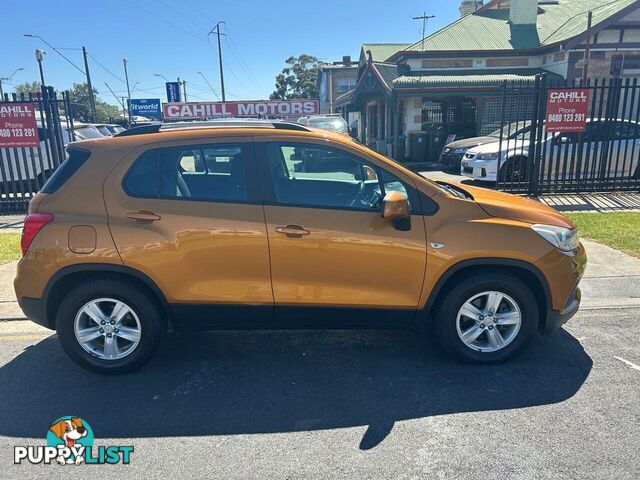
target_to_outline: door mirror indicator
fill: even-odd
[[[391,191],[384,196],[383,205],[382,216],[384,219],[392,222],[396,230],[403,231],[411,231],[411,212],[407,196],[399,191]]]

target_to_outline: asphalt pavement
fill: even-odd
[[[168,337],[156,356],[143,370],[127,376],[101,376],[81,370],[65,357],[54,334],[27,322],[0,322],[0,468],[2,478],[59,478],[71,476],[98,478],[338,478],[575,479],[636,479],[640,477],[640,348],[640,308],[617,310],[605,309],[579,313],[565,329],[538,340],[513,362],[492,366],[469,366],[452,361],[431,343],[412,333],[387,331],[217,332]],[[63,415],[78,415],[90,422],[99,445],[134,445],[130,465],[74,466],[12,465],[14,445],[42,445],[50,422]]]

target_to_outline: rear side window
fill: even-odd
[[[133,197],[203,201],[238,202],[247,201],[247,192],[245,172],[245,162],[243,146],[239,144],[222,144],[160,149],[146,152],[138,158],[128,172],[123,182],[123,187],[126,193]]]
[[[67,158],[46,182],[41,191],[42,193],[49,194],[56,192],[60,187],[65,184],[87,160],[90,156],[90,152],[86,150],[75,148],[68,148],[67,151],[68,155]]]

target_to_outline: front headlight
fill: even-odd
[[[476,156],[476,160],[497,160],[499,156],[499,152],[496,152],[492,153],[483,153],[479,154]]]
[[[456,154],[464,154],[469,149],[467,148],[455,148],[457,149],[453,149],[453,153]]]
[[[570,229],[562,227],[542,224],[534,224],[531,228],[537,233],[555,247],[563,252],[569,253],[579,247],[579,240],[578,229]]]

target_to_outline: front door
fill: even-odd
[[[268,245],[263,212],[255,174],[251,140],[246,137],[209,143],[170,144],[161,148],[134,150],[117,166],[107,180],[104,190],[112,235],[124,264],[147,275],[158,285],[176,313],[176,320],[194,327],[215,322],[241,326],[241,322],[257,320],[270,321],[273,305],[269,265]]]
[[[357,154],[320,143],[298,143],[273,140],[256,146],[265,200],[265,215],[270,248],[272,281],[277,319],[315,321],[319,309],[325,313],[336,312],[346,322],[363,312],[365,320],[412,318],[418,305],[426,266],[426,241],[423,215],[412,215],[410,230],[402,231],[380,217],[383,194],[396,189],[406,194],[415,187],[409,178],[401,179]]]

